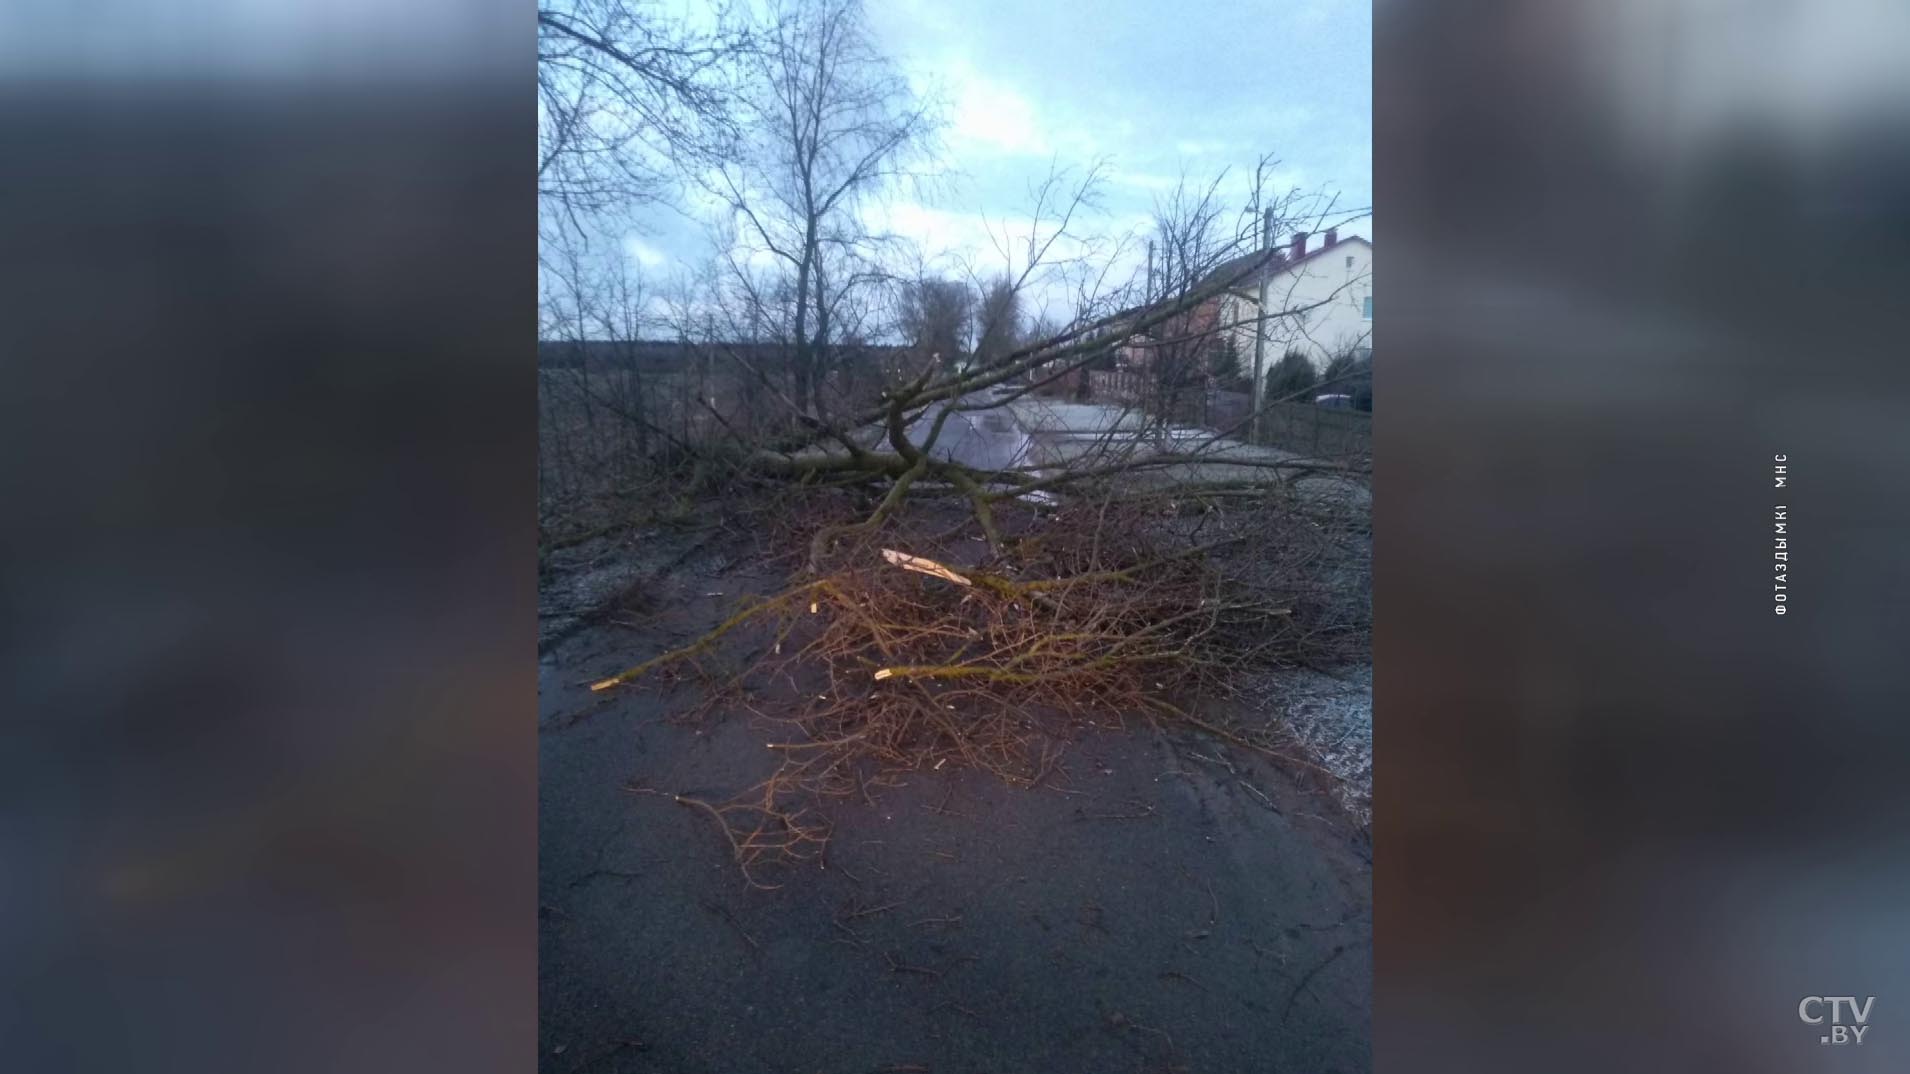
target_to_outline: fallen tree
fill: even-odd
[[[1274,161],[1264,157],[1254,171],[1250,198],[1233,233],[1222,231],[1218,178],[1204,189],[1183,187],[1157,209],[1147,280],[1083,290],[1073,324],[979,356],[974,364],[959,366],[919,354],[916,368],[885,370],[878,400],[859,406],[807,405],[776,391],[786,408],[780,434],[751,437],[727,428],[725,449],[740,475],[806,482],[863,482],[885,490],[878,506],[858,524],[815,535],[809,567],[819,571],[835,540],[852,533],[876,531],[908,496],[929,489],[965,498],[982,535],[998,555],[1004,550],[993,515],[1006,503],[1039,500],[1157,471],[1222,463],[1232,481],[1276,484],[1306,474],[1362,475],[1369,465],[1365,459],[1274,457],[1246,452],[1235,438],[1268,408],[1295,396],[1262,399],[1232,426],[1167,446],[1167,415],[1136,412],[1110,423],[1107,434],[1063,459],[1023,459],[1010,466],[989,468],[966,464],[941,448],[950,419],[1009,412],[1033,396],[1049,393],[1092,368],[1110,366],[1121,352],[1145,352],[1152,362],[1190,366],[1205,382],[1206,354],[1235,333],[1305,317],[1342,299],[1340,289],[1308,302],[1267,306],[1246,322],[1222,322],[1213,313],[1220,299],[1237,295],[1283,257],[1270,240],[1277,231],[1339,226],[1364,212],[1338,212],[1331,200],[1292,192],[1276,197],[1265,185]],[[1069,263],[1056,256],[1097,196],[1099,169],[1092,169],[1075,184],[1057,170],[1035,192],[1030,225],[1005,273],[986,283],[998,305],[1011,304],[1035,281]],[[713,339],[705,346],[772,391],[776,380],[737,347]],[[752,286],[744,291],[748,312],[729,321],[763,323],[762,291]],[[813,355],[824,342],[809,339],[804,353]],[[1104,282],[1111,264],[1102,264],[1094,280]]]
[[[1009,556],[984,555],[971,566],[958,563],[959,541],[920,555],[927,537],[909,537],[910,551],[882,545],[899,534],[858,533],[828,573],[808,574],[780,592],[745,603],[702,637],[591,684],[598,693],[663,681],[692,684],[691,702],[677,714],[687,721],[747,712],[769,729],[774,768],[761,783],[723,801],[642,785],[633,792],[664,794],[716,821],[750,884],[771,888],[768,870],[823,854],[831,828],[821,804],[830,799],[868,800],[906,773],[960,764],[1026,788],[1067,781],[1063,757],[1081,729],[1146,723],[1188,727],[1294,763],[1305,764],[1266,723],[1245,723],[1213,705],[1254,669],[1360,659],[1368,637],[1364,596],[1331,579],[1332,571],[1363,571],[1363,548],[1294,509],[1285,496],[1264,490],[1252,509],[1186,511],[1180,503],[1082,502],[1045,517],[1022,509],[1002,519]]]
[[[1104,169],[1050,170],[1016,234],[988,227],[1002,263],[951,278],[947,256],[908,258],[869,210],[929,167],[936,117],[875,49],[856,3],[778,6],[776,18],[736,37],[728,102],[709,114],[724,151],[699,153],[687,180],[715,200],[713,264],[680,280],[663,313],[615,271],[596,279],[586,257],[549,256],[550,331],[575,343],[580,365],[552,381],[551,415],[565,417],[555,389],[580,413],[548,438],[552,460],[617,458],[614,478],[595,482],[553,465],[546,548],[577,544],[614,529],[617,520],[575,505],[584,492],[662,490],[679,516],[719,495],[774,504],[750,507],[758,537],[795,562],[785,586],[736,607],[703,636],[591,684],[598,694],[677,681],[696,687],[680,718],[747,713],[769,725],[773,772],[742,795],[715,799],[652,787],[717,822],[750,883],[766,885],[765,870],[824,852],[830,828],[821,801],[871,795],[907,772],[960,764],[1027,787],[1066,780],[1064,753],[1080,728],[1146,721],[1190,727],[1266,753],[1284,753],[1277,732],[1212,708],[1252,669],[1362,659],[1367,641],[1364,502],[1301,495],[1300,478],[1362,479],[1368,460],[1255,451],[1234,437],[1276,399],[1257,399],[1236,426],[1191,434],[1171,426],[1172,399],[1207,388],[1211,352],[1234,335],[1305,318],[1343,296],[1274,303],[1261,281],[1278,259],[1276,232],[1330,230],[1365,215],[1321,197],[1271,191],[1272,159],[1261,158],[1245,190],[1184,183],[1156,204],[1145,278],[1134,270],[1133,237],[1090,234]],[[1088,372],[1130,362],[1157,387],[1154,412],[1127,407],[1096,430],[1069,430],[1012,458],[979,460],[949,449],[954,422],[1018,424],[1037,397],[1078,390]],[[678,352],[675,372],[591,368],[592,340],[644,331]],[[544,30],[563,57],[604,52],[555,21]],[[1067,287],[1067,322],[1019,318]],[[602,452],[603,427],[619,420],[636,429]],[[1246,321],[1216,316],[1251,299]]]

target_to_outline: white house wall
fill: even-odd
[[[1266,321],[1268,367],[1289,349],[1300,349],[1321,369],[1335,356],[1351,349],[1372,347],[1372,321],[1365,316],[1365,302],[1372,294],[1372,247],[1364,239],[1345,238],[1330,249],[1276,275],[1268,287],[1269,311],[1280,315]],[[1250,367],[1254,347],[1255,309],[1253,301],[1232,298],[1227,315],[1234,326],[1236,344],[1245,366]]]

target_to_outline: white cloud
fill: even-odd
[[[865,214],[865,222],[874,229],[891,233],[914,243],[923,255],[933,259],[932,268],[949,270],[959,263],[973,264],[981,272],[1001,264],[1001,258],[989,233],[990,227],[998,237],[1004,228],[1001,220],[971,212],[953,212],[910,201],[895,201],[871,206]],[[1011,229],[1019,227],[1024,233],[1029,222],[1010,220],[1006,224]]]
[[[1029,99],[1011,87],[963,68],[954,78],[954,100],[950,134],[957,147],[979,147],[1013,155],[1049,155],[1053,150],[1036,109]]]
[[[1244,200],[1251,190],[1253,175],[1250,161],[1231,160],[1217,163],[1214,167],[1189,164],[1185,177],[1177,173],[1130,170],[1119,170],[1111,178],[1112,183],[1154,195],[1167,195],[1184,182],[1190,192],[1202,192],[1215,178],[1219,165],[1231,165],[1220,182],[1218,192],[1221,199]],[[1276,193],[1307,185],[1307,175],[1302,169],[1290,167],[1275,167],[1267,173],[1267,185]]]
[[[1338,0],[1300,0],[1289,12],[1296,28],[1315,29],[1323,26],[1335,19],[1345,17],[1345,5]]]
[[[671,259],[661,251],[638,237],[627,236],[624,245],[626,255],[646,269],[657,268],[667,263]]]
[[[1237,143],[1214,139],[1185,139],[1175,142],[1175,152],[1182,156],[1191,157],[1233,154],[1239,148]]]

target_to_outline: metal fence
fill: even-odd
[[[1305,403],[1279,402],[1269,404],[1261,414],[1258,434],[1250,438],[1252,442],[1312,457],[1370,456],[1372,451],[1372,418],[1369,412],[1327,408]],[[1221,428],[1239,422],[1247,413],[1247,396],[1243,393],[1225,393],[1240,396],[1237,416]],[[1243,439],[1250,439],[1244,427],[1239,435]]]
[[[1192,387],[1169,399],[1158,398],[1159,390],[1145,374],[1129,371],[1095,371],[1088,374],[1093,401],[1119,405],[1136,405],[1168,420],[1225,432],[1232,438],[1314,457],[1370,456],[1372,448],[1372,414],[1362,411],[1326,408],[1307,403],[1283,402],[1270,403],[1262,413],[1257,434],[1246,421],[1250,411],[1249,393]]]

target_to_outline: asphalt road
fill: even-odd
[[[593,696],[580,684],[703,631],[752,579],[691,562],[659,582],[658,607],[638,631],[597,626],[558,643],[540,662],[540,1070],[550,1074],[854,1074],[858,1072],[1301,1071],[1316,1074],[1370,1070],[1370,868],[1358,834],[1322,797],[1248,753],[1146,730],[1092,732],[1069,752],[1067,781],[1024,791],[964,770],[913,773],[873,803],[841,803],[826,868],[802,868],[773,893],[746,889],[709,820],[664,798],[626,794],[627,781],[719,798],[748,786],[773,764],[745,712],[694,727],[663,721],[672,699],[656,687]]]

